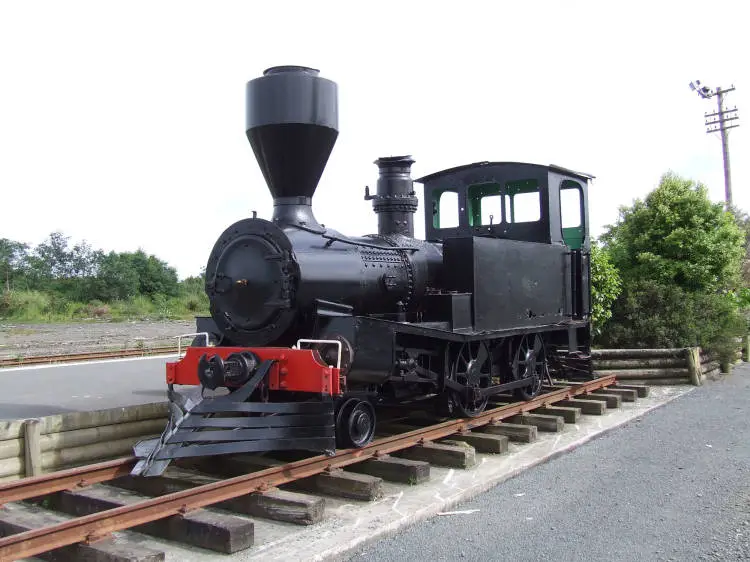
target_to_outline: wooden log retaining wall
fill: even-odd
[[[160,435],[166,425],[168,413],[168,403],[164,402],[86,412],[76,412],[24,420],[0,421],[0,482],[44,473],[103,460],[132,455],[132,447],[139,440]]]
[[[619,380],[639,381],[645,384],[656,385],[690,384],[699,385],[708,377],[716,376],[722,372],[722,367],[717,359],[699,348],[668,348],[664,349],[606,349],[592,350],[594,372],[603,375],[615,374]],[[736,360],[740,362],[743,358],[743,350],[737,349]],[[725,366],[724,371],[729,369]]]

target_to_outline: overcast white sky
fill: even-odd
[[[244,132],[244,84],[270,66],[293,64],[312,66],[339,84],[340,135],[312,205],[319,221],[348,235],[376,232],[376,219],[363,195],[365,185],[375,186],[377,170],[372,161],[381,156],[412,154],[414,178],[448,167],[483,160],[553,163],[595,174],[590,211],[594,235],[616,219],[618,207],[646,194],[668,169],[707,183],[714,201],[724,198],[719,135],[706,135],[703,114],[716,108],[687,88],[697,78],[707,85],[736,86],[727,103],[738,107],[742,126],[729,134],[735,203],[750,211],[747,116],[750,111],[750,77],[747,2],[506,2],[235,2],[129,2],[3,2],[0,7],[0,236],[36,244],[56,229],[105,250],[147,250],[177,267],[181,277],[199,272],[222,229],[255,211],[269,219],[272,203]],[[421,204],[416,221],[418,235],[424,234]]]

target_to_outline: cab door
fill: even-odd
[[[576,319],[582,319],[590,314],[590,253],[588,249],[586,214],[586,199],[584,187],[576,181],[569,179],[561,181],[559,190],[560,212],[560,223],[563,241],[569,250],[570,260],[570,278],[572,313],[572,317]]]

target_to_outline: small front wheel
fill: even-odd
[[[368,444],[373,439],[375,432],[376,418],[375,409],[369,401],[352,398],[342,404],[336,417],[336,440],[338,448],[361,448]]]

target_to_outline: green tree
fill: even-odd
[[[0,281],[4,284],[6,292],[12,290],[17,283],[23,280],[25,273],[26,262],[28,255],[28,245],[23,243],[3,238],[0,241]]]
[[[163,261],[152,255],[148,255],[140,249],[136,252],[131,254],[127,254],[132,268],[134,269],[138,276],[139,282],[139,293],[153,297],[157,295],[174,296],[178,295],[178,278],[176,270]]]
[[[133,267],[128,255],[114,252],[104,255],[100,260],[97,275],[93,283],[91,298],[107,302],[118,299],[122,300],[134,297],[138,294],[140,285],[138,273]]]
[[[740,272],[745,249],[745,235],[738,226],[733,214],[723,210],[722,204],[710,202],[705,186],[669,173],[663,176],[658,187],[643,200],[636,200],[630,208],[621,208],[618,222],[601,237],[622,279],[624,289],[613,305],[611,319],[602,338],[606,345],[626,347],[678,347],[698,345],[725,354],[730,352],[732,338],[745,330],[739,311],[742,296]]]
[[[611,306],[620,294],[622,290],[622,285],[619,273],[612,263],[608,252],[594,242],[591,246],[591,274],[592,296],[592,325],[595,336],[601,334],[603,327],[612,316]]]
[[[722,204],[709,201],[706,187],[671,173],[663,175],[658,187],[643,200],[636,200],[632,207],[620,209],[620,219],[602,237],[614,264],[620,272],[626,284],[633,280],[650,279],[662,284],[674,284],[689,291],[713,290],[734,287],[739,279],[740,264],[744,253],[744,238],[731,213],[724,212]]]

